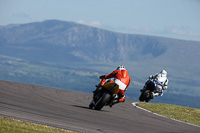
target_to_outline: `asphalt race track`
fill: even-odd
[[[87,107],[92,98],[92,94],[88,94],[84,93],[51,88],[44,87],[25,84],[13,82],[3,81],[0,80],[0,117],[4,116],[13,118],[25,121],[37,123],[59,128],[63,128],[69,130],[81,132],[92,133],[200,133],[200,127],[194,126],[179,122],[166,118],[161,117],[145,111],[141,110],[137,108],[132,105],[132,101],[127,100],[125,103],[121,103],[116,105],[111,108],[107,106],[100,111],[92,110]]]

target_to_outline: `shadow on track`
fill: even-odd
[[[85,109],[97,111],[108,112],[110,111],[104,110],[97,110],[91,109],[88,107],[76,105],[72,105],[72,106]]]

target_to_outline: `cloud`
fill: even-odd
[[[189,27],[183,27],[185,26],[179,27],[172,27],[158,30],[144,27],[137,26],[134,26],[130,27],[125,27],[124,30],[131,33],[151,35],[159,36],[168,37],[183,39],[195,40],[199,40],[200,36],[200,32],[196,32],[194,31]]]
[[[77,21],[77,23],[91,26],[101,28],[102,25],[101,24],[99,21],[95,21],[87,22],[81,19]]]
[[[182,29],[175,28],[171,30],[171,33],[184,36],[198,37],[200,37],[200,33],[186,30]]]

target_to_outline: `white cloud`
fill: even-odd
[[[200,33],[186,30],[182,29],[175,28],[171,30],[171,33],[184,36],[198,37],[200,37]]]
[[[99,21],[95,21],[87,22],[81,19],[77,21],[77,23],[91,26],[101,28],[102,25],[101,24]]]
[[[124,28],[124,30],[131,33],[151,35],[159,36],[168,37],[183,39],[195,40],[199,40],[200,36],[200,32],[196,32],[190,29],[192,28],[188,27],[173,27],[162,30],[158,30],[144,27],[136,26],[131,26],[133,27],[128,27]]]
[[[101,23],[97,21],[93,21],[89,23],[91,25],[97,27],[101,27]]]

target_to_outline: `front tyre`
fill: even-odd
[[[94,106],[95,105],[93,100],[92,100],[89,105],[89,107],[91,110]]]
[[[103,107],[104,106],[110,101],[111,97],[111,95],[107,93],[104,93],[102,97],[97,101],[94,107],[95,110],[101,110]]]

